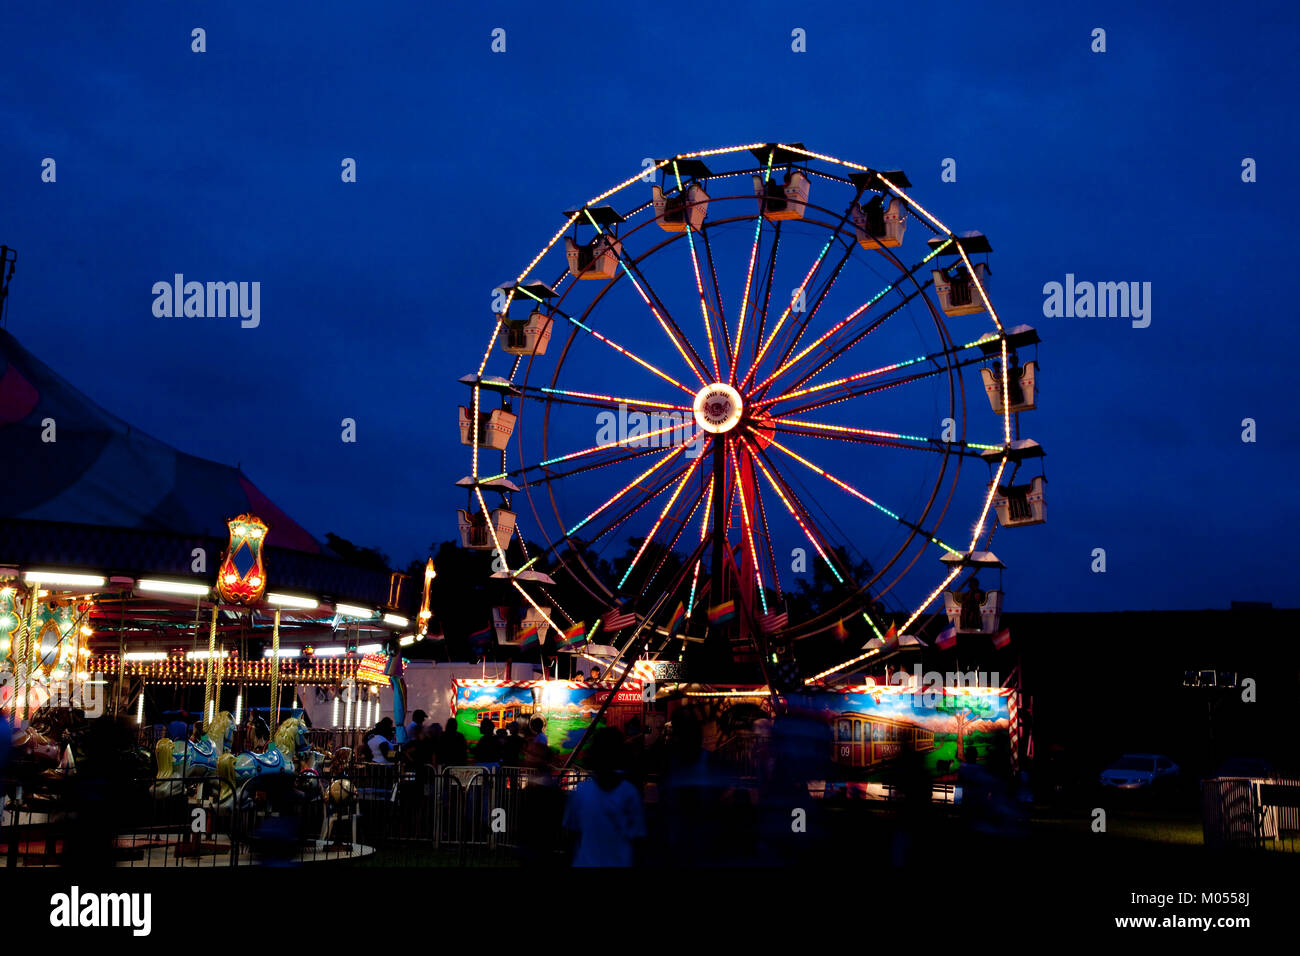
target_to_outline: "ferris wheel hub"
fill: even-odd
[[[726,383],[713,383],[706,386],[698,392],[694,399],[693,410],[697,425],[703,430],[712,434],[722,434],[734,428],[740,421],[744,406],[742,398],[736,389]]]

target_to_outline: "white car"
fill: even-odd
[[[1166,756],[1155,754],[1125,754],[1102,772],[1099,781],[1102,786],[1120,789],[1136,789],[1154,787],[1158,782],[1172,780],[1179,773],[1179,766]]]

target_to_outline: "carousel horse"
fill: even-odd
[[[217,774],[219,785],[216,800],[216,808],[221,811],[228,811],[233,805],[238,783],[235,770],[235,764],[236,758],[234,754],[226,752],[218,759]]]
[[[159,739],[155,747],[156,779],[150,790],[155,799],[169,799],[183,794],[185,789],[185,779],[178,772],[176,764],[173,743],[170,739],[164,737]]]
[[[19,760],[26,760],[36,764],[43,764],[53,768],[59,765],[62,754],[59,744],[52,738],[30,726],[25,729],[14,731],[12,735],[12,758]]]
[[[159,753],[164,742],[172,749],[174,763],[183,768],[183,776],[203,776],[216,773],[218,760],[230,747],[234,731],[234,719],[231,713],[224,711],[218,713],[206,724],[203,738],[197,743],[188,740],[172,741],[165,737],[160,739],[155,755]],[[162,770],[161,763],[157,769]]]
[[[245,751],[236,756],[234,766],[236,777],[240,782],[256,776],[284,774],[291,775],[295,774],[294,754],[309,750],[304,723],[296,718],[289,718],[277,729],[274,740],[268,743],[264,753]],[[260,727],[255,736],[259,743],[267,740],[268,732],[265,724],[259,721]]]
[[[300,718],[288,718],[280,725],[274,737],[276,745],[282,751],[292,755],[297,771],[319,776],[325,765],[330,759],[331,753],[318,751],[312,747],[308,735],[309,726]]]

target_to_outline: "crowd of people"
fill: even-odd
[[[437,768],[473,764],[499,764],[514,766],[550,764],[553,760],[542,717],[519,718],[499,728],[490,719],[484,718],[479,725],[480,739],[471,747],[460,729],[457,717],[453,715],[443,724],[429,721],[425,710],[416,710],[404,728],[399,747],[396,725],[391,717],[385,717],[363,736],[360,759],[379,765],[403,764],[408,766]]]

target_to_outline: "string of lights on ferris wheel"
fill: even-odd
[[[908,272],[793,356],[789,357],[808,323],[804,322],[772,372],[755,386],[754,392],[765,391],[780,377],[850,324],[899,283],[953,244],[955,235],[936,218],[908,196],[884,175],[865,166],[785,144],[779,144],[768,153],[764,179],[769,181],[777,149],[872,174],[895,196],[903,200],[909,208],[947,238]],[[670,163],[680,191],[682,183],[678,160],[708,157],[744,151],[752,151],[769,144],[749,144],[682,154],[670,160],[662,160],[594,198],[573,214],[520,274],[506,296],[506,310],[516,292],[543,301],[524,286],[532,271],[573,225],[583,213],[600,234],[604,232],[589,210],[596,204],[639,181],[648,173],[660,170]],[[998,484],[1009,460],[1006,450],[1011,442],[1006,333],[962,244],[956,242],[956,248],[988,313],[1000,333],[1002,414],[1004,445],[993,445],[962,442],[963,448],[987,451],[1005,451],[998,461],[997,474],[990,486],[973,535],[970,550],[974,550],[983,532]],[[688,368],[706,386],[707,367],[699,356],[693,361],[687,353],[695,354],[686,337],[673,333],[676,326],[656,304],[657,296],[639,281],[620,250],[618,264]],[[832,243],[829,239],[819,253],[794,295],[765,339],[759,331],[761,343],[741,383],[743,389],[754,379],[764,358],[777,340],[778,334],[822,264]],[[774,396],[763,396],[759,401],[766,406],[856,383],[925,361],[929,356],[918,357],[805,388],[795,388]],[[763,217],[756,218],[755,239],[751,252],[744,293],[739,311],[734,341],[725,341],[729,381],[735,382],[744,339],[745,326]],[[838,580],[843,583],[842,577],[804,521],[799,509],[794,506],[767,465],[760,450],[752,450],[744,435],[738,433],[735,438],[751,452],[750,457],[801,529]],[[929,446],[933,441],[924,437],[873,429],[857,428],[786,418],[774,418],[777,425],[791,426],[825,432],[828,437],[840,435],[914,442]],[[716,378],[721,379],[721,370],[697,248],[694,239],[696,231],[688,222],[685,231],[711,359]],[[673,474],[668,483],[660,486],[656,495],[675,482],[674,490],[619,583],[621,588],[665,521],[699,463],[697,458],[687,467]],[[644,479],[666,465],[685,449],[683,445],[666,454],[576,524],[564,530],[566,538],[576,533],[638,486]],[[695,394],[692,390],[629,349],[625,348],[574,317],[555,309],[554,314],[560,315],[576,327],[688,394]],[[688,406],[585,392],[579,392],[551,387],[539,390],[553,397],[561,396],[607,403],[682,411]],[[898,521],[904,521],[900,516],[774,439],[766,436],[767,442],[852,495]],[[759,593],[766,613],[766,598],[749,506],[743,489],[738,489],[743,525],[756,575]],[[707,489],[696,496],[686,520],[698,509],[702,499],[704,504],[700,534],[701,542],[707,537],[708,521],[715,491],[714,480],[710,477]],[[473,388],[473,407],[476,422],[480,413],[480,382],[504,323],[498,323],[479,366],[478,379]],[[542,468],[620,447],[618,441],[546,459],[532,468]],[[903,631],[926,611],[940,593],[961,571],[956,567],[910,616],[903,626]],[[471,476],[475,482],[474,491],[484,516],[490,515],[479,484],[479,441],[475,431]],[[719,312],[723,307],[707,235],[702,233],[708,256]],[[694,607],[701,560],[694,561],[689,606]],[[490,519],[488,525],[496,552],[504,563],[506,552]],[[988,341],[990,336],[951,349],[954,354]],[[927,535],[928,539],[949,553],[961,553],[932,535]],[[518,582],[512,581],[535,609],[541,610]],[[739,469],[734,445],[727,445],[734,469]],[[514,472],[504,472],[482,480],[487,481],[528,470],[522,468]],[[813,679],[837,672],[860,658],[856,658]],[[725,318],[719,315],[724,340],[729,338]],[[653,498],[647,498],[628,513],[629,517]],[[664,428],[645,436],[665,434],[673,428]],[[758,488],[755,484],[755,509],[759,508]],[[864,613],[864,618],[875,628],[874,622]],[[745,428],[752,433],[752,428],[747,422]],[[594,634],[596,624],[588,635]],[[554,627],[548,616],[547,623]]]

